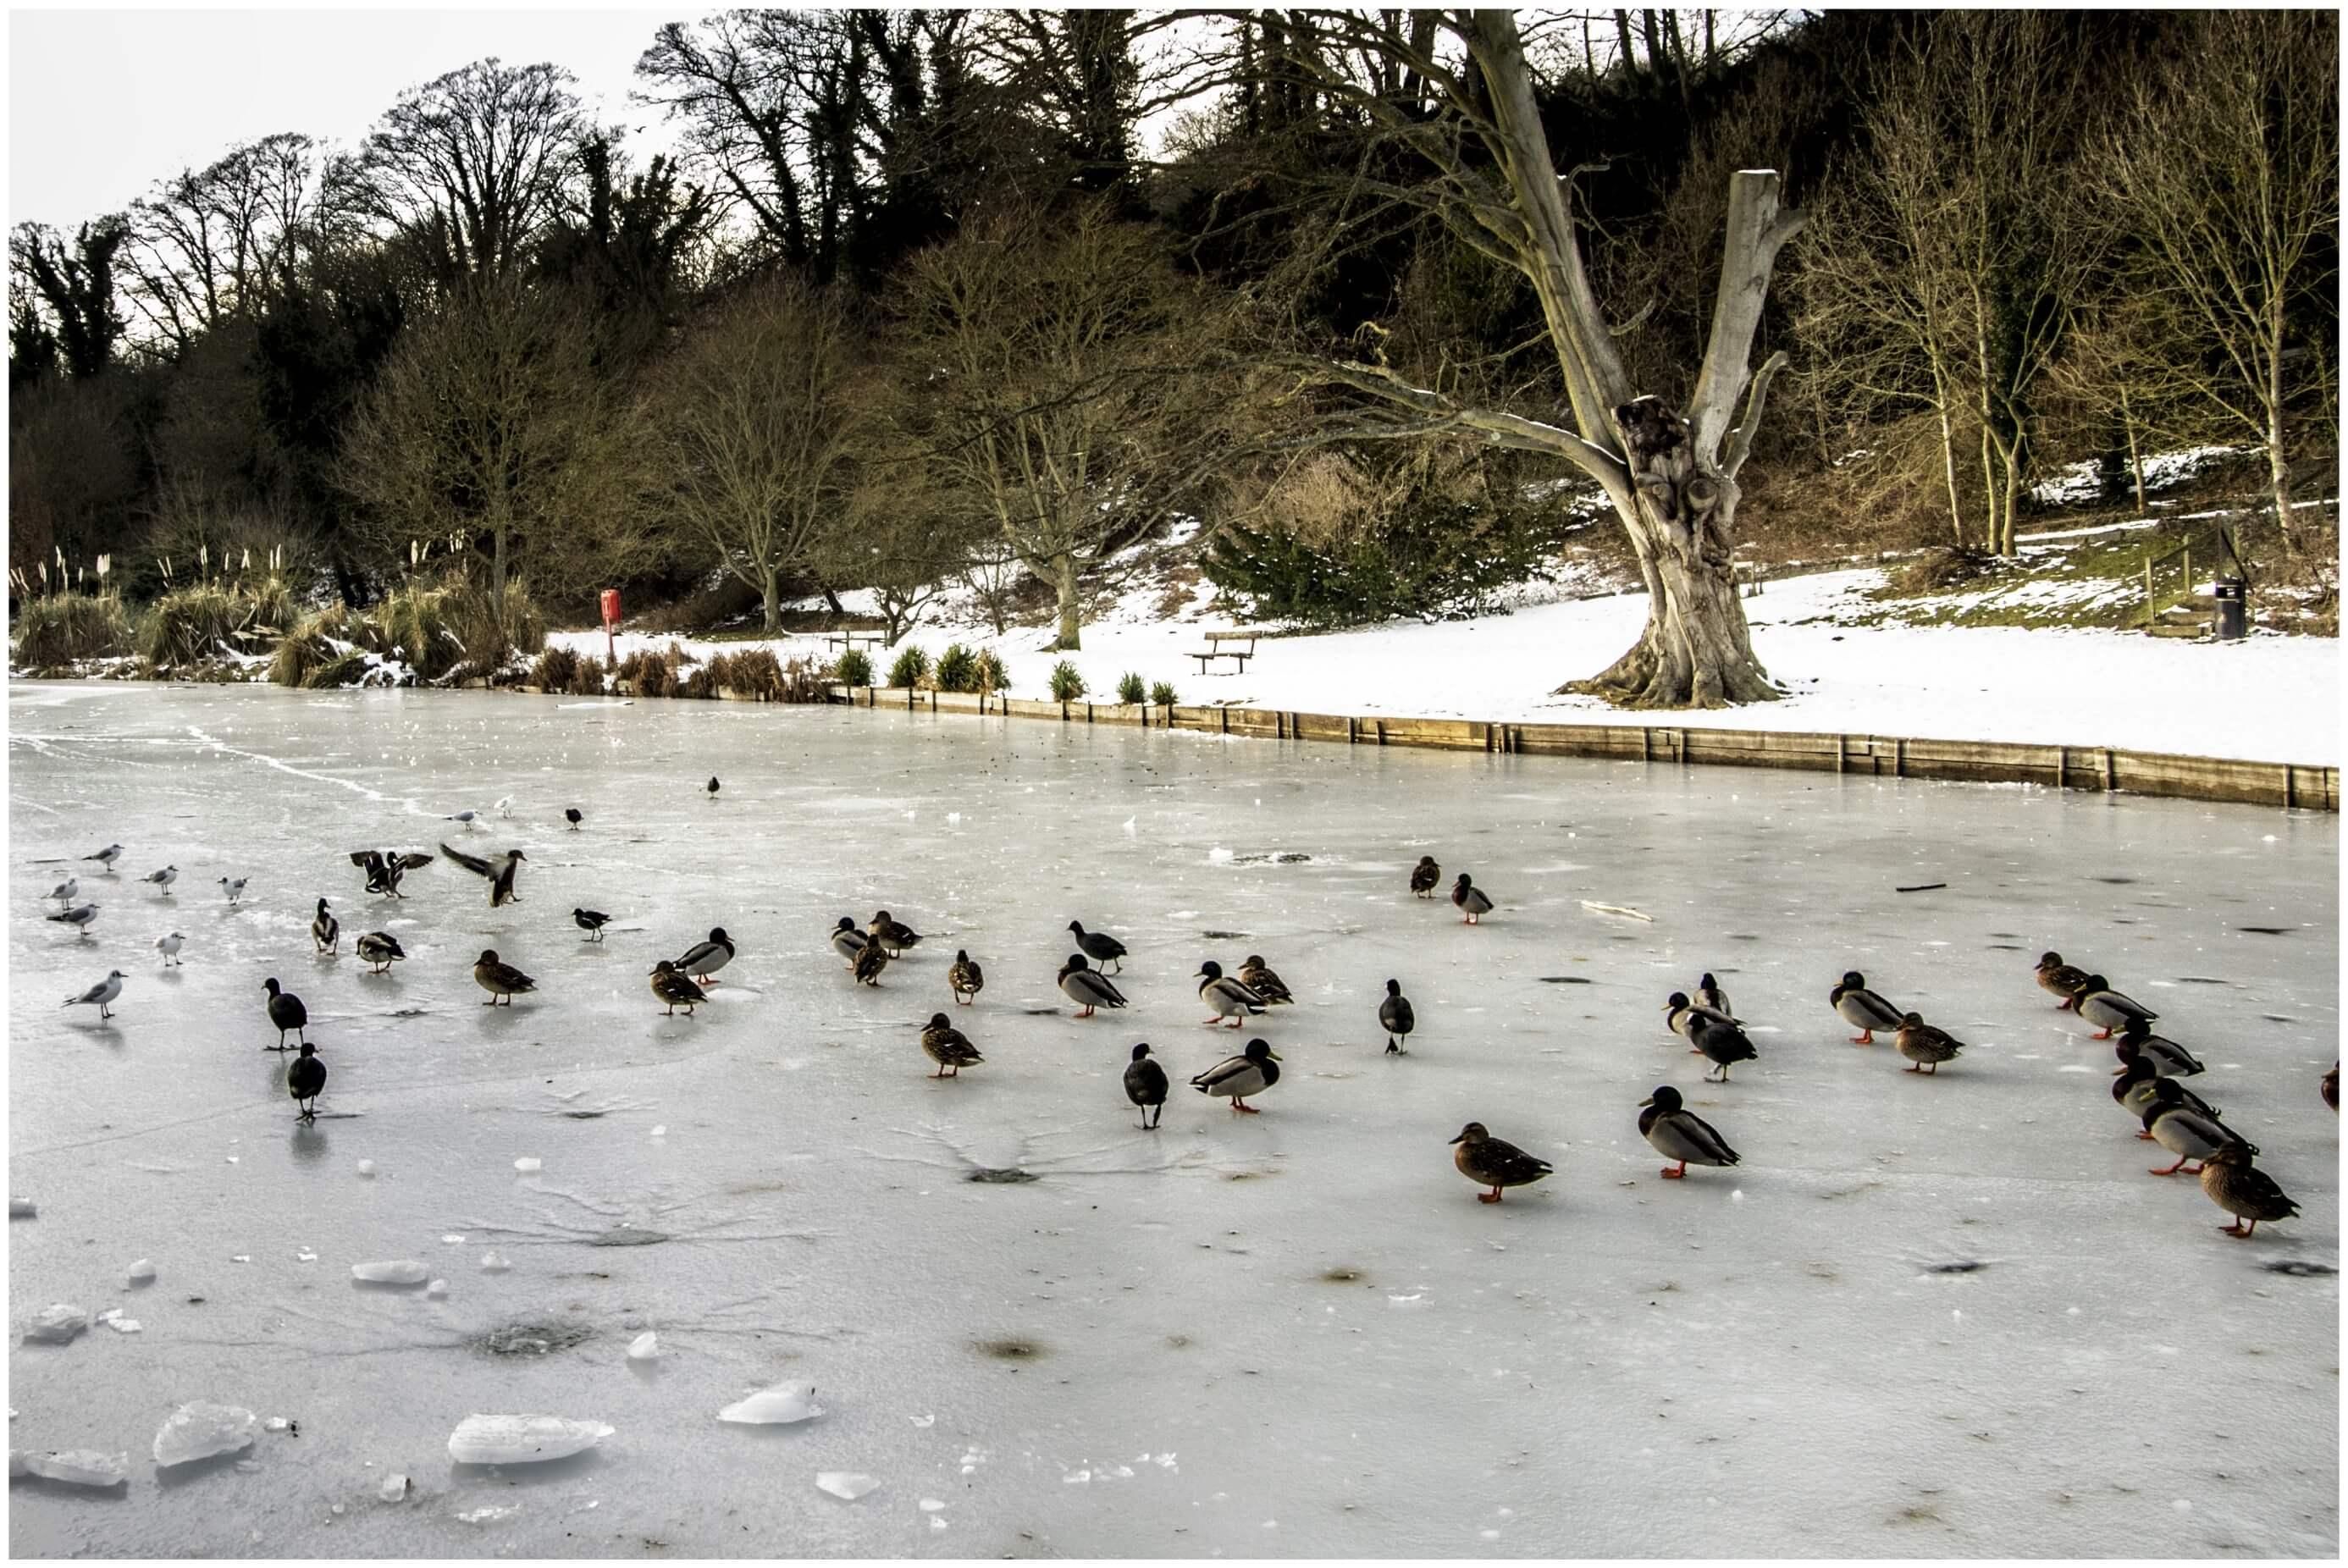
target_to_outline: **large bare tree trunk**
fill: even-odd
[[[1054,648],[1064,651],[1077,651],[1080,647],[1081,604],[1078,590],[1077,565],[1074,552],[1062,553],[1055,563],[1058,616],[1058,634]]]
[[[2283,312],[2280,294],[2270,307],[2270,340],[2266,346],[2267,385],[2263,389],[2268,418],[2265,442],[2279,531],[2287,554],[2296,560],[2302,551],[2291,503],[2283,415],[2286,397],[2282,371],[2285,354]]]

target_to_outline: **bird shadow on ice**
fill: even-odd
[[[860,1150],[864,1157],[888,1162],[912,1163],[954,1173],[966,1181],[1014,1185],[1061,1177],[1145,1175],[1193,1171],[1226,1177],[1243,1167],[1240,1162],[1218,1161],[1210,1151],[1194,1148],[1179,1154],[1163,1153],[1154,1143],[1144,1150],[1159,1156],[1137,1161],[1132,1141],[1099,1142],[1097,1134],[1066,1129],[1022,1133],[992,1129],[966,1135],[952,1128],[927,1123],[917,1129],[893,1129],[891,1133],[914,1144],[913,1152]]]
[[[599,1449],[592,1448],[561,1459],[504,1465],[451,1463],[449,1473],[453,1484],[494,1483],[500,1488],[534,1487],[558,1484],[583,1478],[600,1468]]]
[[[168,1491],[234,1469],[239,1462],[252,1456],[252,1447],[249,1447],[170,1467],[156,1467],[154,1473],[159,1489]]]

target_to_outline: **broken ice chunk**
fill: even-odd
[[[128,1452],[110,1454],[95,1450],[80,1449],[27,1455],[24,1459],[25,1472],[65,1484],[98,1488],[108,1488],[124,1484],[128,1479]],[[12,1474],[16,1472],[12,1453]]]
[[[872,1491],[880,1484],[876,1477],[858,1472],[827,1471],[819,1473],[816,1483],[819,1489],[835,1497],[852,1501]]]
[[[720,1410],[717,1419],[735,1424],[791,1424],[823,1415],[824,1411],[814,1403],[814,1386],[810,1383],[782,1383],[769,1387]]]
[[[263,1422],[265,1429],[274,1432],[290,1430],[292,1423],[288,1418],[281,1416],[273,1416]]]
[[[356,1165],[357,1174],[364,1178],[372,1178],[376,1173],[376,1163],[371,1160],[360,1160]]]
[[[648,1330],[635,1337],[629,1346],[626,1352],[628,1359],[640,1362],[649,1361],[656,1358],[660,1355],[656,1334]]]
[[[483,1272],[503,1272],[511,1266],[502,1254],[491,1250],[482,1255],[479,1266]]]
[[[413,1260],[387,1260],[361,1263],[352,1266],[353,1276],[359,1281],[398,1285],[412,1285],[425,1283],[430,1275],[425,1264]]]
[[[408,1478],[403,1473],[396,1472],[386,1477],[377,1491],[378,1498],[384,1502],[396,1503],[404,1501],[408,1486]]]
[[[36,1205],[32,1199],[22,1197],[10,1197],[8,1210],[10,1219],[36,1217]]]
[[[429,1299],[445,1299],[448,1294],[448,1286],[445,1279],[434,1279],[427,1284],[425,1294]]]
[[[193,1402],[180,1406],[164,1423],[152,1444],[154,1462],[167,1468],[243,1449],[252,1446],[260,1425],[254,1412],[240,1408],[204,1402]]]
[[[128,1335],[142,1332],[143,1326],[138,1320],[124,1317],[119,1308],[107,1310],[98,1315],[98,1320],[119,1333]]]
[[[459,1513],[455,1517],[460,1522],[474,1524],[494,1522],[515,1516],[520,1511],[519,1505],[486,1506]]]
[[[126,1282],[128,1285],[136,1286],[152,1284],[157,1276],[156,1265],[150,1260],[142,1258],[134,1262],[126,1272]]]
[[[616,1430],[607,1423],[552,1417],[476,1414],[467,1418],[450,1437],[448,1446],[451,1460],[459,1463],[491,1465],[543,1461],[568,1457],[589,1449]]]
[[[532,1157],[524,1157],[514,1160],[514,1168],[518,1172],[530,1173],[540,1171],[542,1168],[542,1162],[540,1159]]]
[[[88,1326],[88,1315],[84,1308],[69,1304],[55,1304],[42,1310],[25,1332],[25,1338],[29,1341],[55,1344],[68,1343]]]
[[[651,1130],[650,1137],[663,1137],[666,1135],[667,1130],[664,1124],[656,1126]]]

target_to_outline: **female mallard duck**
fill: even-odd
[[[1718,1081],[1726,1084],[1730,1067],[1736,1062],[1757,1060],[1757,1051],[1741,1026],[1733,1020],[1715,1015],[1706,1015],[1700,1017],[1692,1037],[1694,1048],[1719,1068]]]
[[[839,918],[829,938],[830,944],[837,954],[852,968],[865,946],[865,933],[860,930],[852,917],[844,916]]]
[[[1410,1002],[1401,994],[1398,980],[1389,979],[1386,983],[1386,994],[1378,1007],[1378,1021],[1388,1036],[1387,1054],[1402,1054],[1402,1042],[1415,1029],[1415,1012]]]
[[[1925,1023],[1918,1013],[1909,1012],[1902,1016],[1895,1040],[1896,1048],[1913,1064],[1907,1071],[1936,1076],[1938,1065],[1952,1060],[1966,1046],[1946,1031]]]
[[[2043,954],[2036,966],[2037,984],[2044,990],[2061,998],[2057,1010],[2066,1010],[2074,1006],[2075,993],[2092,977],[2087,972],[2065,962],[2059,953],[2049,951]]]
[[[393,963],[404,960],[406,954],[395,937],[384,932],[370,932],[360,935],[354,944],[358,956],[374,966],[370,973],[380,975],[387,972]]]
[[[878,911],[867,928],[870,933],[879,937],[892,957],[900,956],[923,940],[922,936],[905,924],[893,919],[886,909]]]
[[[962,1067],[983,1064],[984,1058],[963,1033],[953,1026],[944,1013],[933,1014],[920,1034],[922,1050],[939,1066],[936,1077],[958,1076]]]
[[[1490,912],[1495,905],[1483,891],[1473,886],[1468,873],[1461,872],[1451,890],[1451,900],[1463,913],[1463,923],[1479,924],[1481,915]]]
[[[970,957],[965,950],[957,950],[954,961],[948,973],[950,988],[958,1005],[970,1005],[983,988],[984,981],[982,966]]]
[[[1659,1086],[1643,1105],[1638,1125],[1642,1134],[1656,1150],[1677,1165],[1660,1171],[1665,1179],[1683,1179],[1689,1163],[1719,1168],[1738,1165],[1741,1157],[1707,1121],[1684,1108],[1681,1092],[1670,1086]]]
[[[877,988],[880,975],[891,959],[881,935],[869,932],[852,964],[851,972],[856,982]]]
[[[2339,1064],[2337,1060],[2333,1068],[2320,1079],[2320,1093],[2324,1103],[2337,1114],[2338,1108]]]
[[[1121,972],[1121,959],[1128,954],[1128,948],[1120,940],[1103,933],[1087,932],[1079,922],[1072,921],[1068,927],[1079,950],[1092,962],[1117,965],[1117,972]]]
[[[1894,1030],[1900,1026],[1905,1015],[1867,986],[1864,975],[1859,971],[1847,972],[1830,994],[1830,1002],[1839,1017],[1862,1032],[1850,1042],[1857,1045],[1874,1045],[1873,1033],[1878,1030]]]
[[[1262,1013],[1265,1009],[1264,1000],[1242,981],[1223,975],[1218,962],[1210,960],[1204,963],[1195,977],[1200,980],[1199,992],[1200,998],[1214,1009],[1213,1014],[1205,1023],[1210,1026],[1230,1019],[1229,1027],[1238,1028],[1246,1016]]]
[[[1123,1074],[1123,1087],[1130,1102],[1141,1109],[1144,1119],[1141,1124],[1142,1130],[1156,1130],[1162,1119],[1163,1107],[1169,1093],[1169,1080],[1162,1066],[1150,1057],[1148,1043],[1140,1043],[1133,1047],[1130,1060]]]
[[[277,980],[272,976],[264,981],[264,989],[268,995],[266,1010],[270,1023],[278,1028],[281,1037],[273,1049],[283,1050],[287,1048],[283,1037],[288,1032],[295,1033],[298,1042],[305,1037],[306,1008],[298,995],[282,990]]]
[[[1694,998],[1697,1005],[1727,1017],[1734,1018],[1734,1013],[1725,992],[1719,987],[1710,972],[1701,975]]]
[[[2298,1214],[2299,1208],[2270,1176],[2255,1168],[2247,1146],[2234,1143],[2213,1150],[2205,1158],[2199,1175],[2205,1194],[2220,1208],[2237,1217],[2233,1224],[2221,1228],[2224,1233],[2246,1239],[2254,1233],[2256,1224],[2261,1221],[2278,1222]]]
[[[1251,954],[1242,960],[1238,977],[1241,983],[1252,990],[1268,1005],[1281,1005],[1292,1004],[1292,995],[1276,973],[1270,969],[1260,955]]]
[[[2140,1057],[2152,1062],[2160,1077],[2195,1077],[2206,1071],[2204,1065],[2181,1045],[2151,1033],[2148,1022],[2133,1018],[2122,1026],[2115,1049],[2116,1058],[2125,1063]]]
[[[2155,1140],[2178,1159],[2168,1168],[2152,1168],[2150,1173],[2164,1176],[2176,1174],[2188,1160],[2202,1161],[2218,1149],[2238,1144],[2252,1156],[2258,1150],[2216,1118],[2187,1106],[2183,1088],[2171,1078],[2157,1078],[2144,1115],[2144,1125]]]
[[[1504,1188],[1531,1184],[1554,1172],[1551,1164],[1491,1136],[1481,1122],[1468,1122],[1450,1143],[1455,1146],[1454,1165],[1463,1175],[1492,1191],[1477,1194],[1480,1202],[1494,1203],[1501,1202]]]
[[[535,991],[537,984],[533,978],[512,965],[501,962],[495,949],[484,949],[475,964],[473,973],[477,985],[490,994],[490,1000],[484,1006],[497,1006],[501,996],[509,1006],[514,995]]]
[[[673,1016],[677,1006],[684,1006],[689,1017],[695,1016],[695,1008],[707,1000],[705,993],[686,973],[671,960],[659,960],[649,973],[649,985],[653,995],[666,1005],[665,1016]]]
[[[588,934],[587,941],[599,943],[603,940],[602,930],[612,917],[605,913],[585,908],[573,908],[572,918],[575,925]]]
[[[299,1056],[288,1064],[286,1081],[289,1094],[296,1102],[301,1121],[315,1121],[314,1101],[325,1085],[327,1075],[325,1065],[316,1057],[313,1044],[305,1042],[299,1047]]]
[[[2093,975],[2073,992],[2075,1015],[2098,1026],[2093,1037],[2099,1040],[2109,1038],[2131,1019],[2153,1020],[2160,1015],[2110,987],[2103,975]]]
[[[316,902],[314,916],[311,928],[315,951],[322,953],[335,953],[338,951],[339,938],[339,923],[329,908],[327,900],[321,898]]]
[[[1431,897],[1434,891],[1439,884],[1441,874],[1440,867],[1432,855],[1423,855],[1411,872],[1409,879],[1410,890],[1415,896],[1424,899]]]
[[[1057,975],[1057,985],[1064,994],[1080,1005],[1079,1017],[1090,1017],[1097,1007],[1122,1008],[1128,1006],[1127,999],[1107,976],[1090,968],[1083,954],[1071,954]]]
[[[2160,1077],[2155,1063],[2139,1054],[2125,1058],[2126,1065],[2115,1075],[2112,1094],[2116,1103],[2141,1121],[2153,1101]],[[2179,1103],[2216,1121],[2220,1113],[2191,1091],[2179,1087]],[[2152,1140],[2151,1131],[2140,1129],[2137,1135],[2140,1140]]]
[[[694,976],[702,986],[712,983],[712,976],[736,955],[735,944],[722,927],[711,929],[707,939],[692,946],[675,964],[675,968]]]
[[[1280,1059],[1263,1038],[1250,1040],[1241,1055],[1229,1057],[1189,1080],[1204,1095],[1229,1097],[1233,1112],[1256,1113],[1257,1108],[1243,1103],[1246,1096],[1260,1094],[1280,1081]]]
[[[1702,1026],[1721,1025],[1735,1026],[1736,1021],[1725,1013],[1693,1003],[1685,993],[1673,992],[1667,999],[1665,1008],[1667,1028],[1690,1042],[1692,1054],[1701,1054],[1701,1047],[1695,1044],[1697,1032]]]

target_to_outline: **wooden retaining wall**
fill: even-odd
[[[863,707],[1194,730],[1287,740],[1310,740],[1670,763],[1790,769],[1873,776],[2043,786],[2339,811],[2338,768],[2204,758],[2095,747],[1968,741],[1850,734],[1746,730],[1702,727],[1490,722],[1464,719],[1349,717],[1249,707],[1065,703],[901,689],[833,687],[833,702]]]

